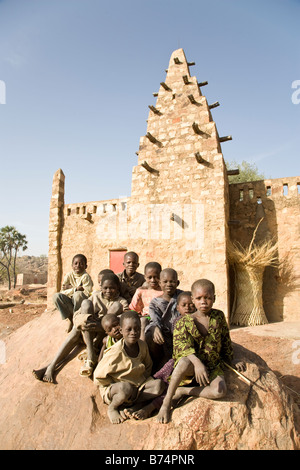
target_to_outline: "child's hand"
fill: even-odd
[[[207,370],[203,363],[199,360],[194,364],[195,378],[197,382],[198,382],[200,386],[205,386],[209,385],[209,379],[208,375]]]
[[[243,361],[239,361],[234,364],[234,368],[235,367],[237,371],[242,372],[246,370],[246,363]]]
[[[81,327],[81,330],[84,331],[99,331],[101,328],[101,322],[96,320],[89,320],[86,324]]]
[[[70,284],[63,284],[62,286],[62,290],[65,290],[73,288],[72,287],[72,285]]]
[[[159,327],[156,326],[154,330],[153,337],[153,341],[158,344],[163,344],[164,342],[164,338],[161,331]]]

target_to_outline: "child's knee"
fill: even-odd
[[[160,379],[155,379],[154,382],[154,393],[157,395],[161,395],[164,391],[166,387],[166,385],[164,381]]]
[[[217,381],[216,382],[211,384],[210,388],[214,399],[219,399],[225,397],[225,396],[227,393],[227,387],[224,379]]]
[[[92,315],[94,310],[93,309],[93,304],[90,300],[86,299],[84,299],[81,304],[81,313],[84,314],[88,314]]]
[[[86,296],[83,291],[78,291],[74,292],[74,293],[72,297],[73,297],[73,302],[76,304],[82,302],[85,298],[86,300]]]
[[[131,384],[127,382],[121,382],[119,386],[119,394],[124,396],[124,400],[128,400],[132,398],[132,395],[135,395],[136,391],[136,387]]]
[[[185,373],[187,374],[189,372],[193,373],[192,367],[192,363],[191,362],[187,357],[184,357],[180,359],[174,371],[175,373],[175,371],[180,374]]]

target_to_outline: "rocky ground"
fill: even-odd
[[[272,433],[275,426],[281,426],[275,438],[278,448],[287,449],[289,444],[284,441],[280,442],[280,436],[283,431],[288,435],[291,431],[284,428],[285,417],[286,408],[278,408],[279,400],[285,400],[281,387],[294,399],[294,429],[299,437],[300,425],[300,322],[273,323],[256,327],[231,328],[231,341],[254,353],[247,353],[249,361],[249,378],[254,377],[257,372],[252,362],[258,354],[262,359],[259,366],[263,385],[269,388],[269,395],[256,389],[249,394],[248,387],[233,374],[231,395],[224,401],[212,404],[198,401],[185,405],[174,414],[173,425],[158,426],[152,418],[144,422],[134,423],[127,422],[116,428],[108,422],[105,406],[101,402],[91,381],[80,378],[78,372],[80,363],[71,360],[59,374],[57,387],[34,380],[30,372],[32,368],[41,366],[51,357],[65,336],[58,313],[54,311],[44,313],[46,309],[46,286],[30,285],[9,292],[0,291],[0,338],[7,346],[7,362],[0,371],[0,380],[2,407],[9,398],[11,407],[3,414],[1,428],[6,430],[1,438],[3,449],[12,448],[61,448],[98,448],[125,449],[135,448],[129,438],[139,439],[141,434],[160,436],[161,442],[152,443],[147,440],[139,448],[177,449],[179,441],[182,449],[212,448],[205,440],[206,432],[196,444],[193,440],[205,426],[209,426],[208,430],[220,428],[215,437],[217,448],[237,448],[241,441],[250,448],[273,448],[269,441],[260,447],[256,441],[263,438],[246,434],[255,429],[263,429],[262,436]],[[224,431],[221,425],[236,430],[230,434],[232,440],[237,430],[244,425],[245,409],[255,424],[251,427],[245,427],[241,437],[237,435],[236,443],[225,442],[220,444]],[[197,416],[206,420],[204,424],[194,423],[193,439],[189,434],[190,430],[181,424],[187,420],[194,419],[197,405]],[[73,419],[81,422],[81,435],[75,435]],[[280,387],[267,371],[267,365],[279,379]],[[69,415],[65,416],[73,399],[74,405]],[[229,414],[228,402],[233,398]],[[270,429],[266,417],[273,423]],[[62,433],[60,438],[56,438],[58,433]],[[21,354],[15,355],[16,349]],[[80,401],[80,408],[75,404]],[[53,415],[53,421],[48,417]]]

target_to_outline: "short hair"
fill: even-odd
[[[136,311],[132,310],[126,310],[120,317],[120,326],[122,327],[126,319],[133,319],[138,321],[141,326],[141,322],[139,314]]]
[[[124,256],[124,261],[126,257],[130,255],[130,256],[134,256],[137,260],[138,262],[139,260],[139,256],[136,252],[130,251],[132,252],[126,252]]]
[[[210,281],[206,279],[200,279],[198,280],[197,280],[192,284],[191,289],[192,293],[196,288],[203,287],[213,290],[212,291],[212,293],[215,294],[215,288],[214,284]]]
[[[151,269],[156,269],[160,272],[159,273],[163,270],[162,269],[161,265],[157,262],[149,262],[145,265],[144,269],[144,273],[146,273],[146,270]]]
[[[81,254],[77,254],[73,257],[72,261],[72,265],[74,261],[76,258],[81,258],[85,263],[87,266],[87,259],[85,255]]]
[[[192,295],[191,291],[183,291],[182,293],[181,291],[177,298],[177,305],[180,302],[181,298],[188,296],[191,297]]]
[[[98,274],[98,276],[100,275],[109,274],[107,273],[112,273],[114,274],[113,270],[109,269],[105,269],[101,270]]]
[[[169,273],[175,276],[177,280],[178,278],[178,274],[176,270],[172,268],[166,268],[161,271],[161,276],[165,273]]]
[[[105,325],[110,324],[111,324],[118,321],[120,324],[120,319],[118,315],[114,314],[107,314],[105,315],[104,315],[101,321],[101,325],[105,330]]]
[[[107,280],[113,281],[117,286],[120,291],[120,282],[119,278],[116,274],[112,273],[107,273],[105,274],[104,274],[101,280],[101,286]]]

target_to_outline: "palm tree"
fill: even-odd
[[[11,274],[13,277],[13,285],[15,288],[16,282],[16,266],[17,254],[20,249],[25,250],[27,249],[27,241],[26,236],[18,232],[15,227],[11,226],[6,226],[0,229],[0,256],[1,254],[0,265],[6,270],[7,276],[9,289],[11,289]]]

